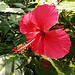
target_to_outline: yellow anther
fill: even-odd
[[[17,49],[19,49],[26,45],[25,41],[24,44],[21,44],[17,46]],[[21,53],[21,54],[27,51],[25,50],[28,50],[28,47],[26,47],[22,50],[18,52]]]

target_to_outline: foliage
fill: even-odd
[[[25,53],[21,54],[20,53],[18,54],[12,55],[12,50],[13,48],[18,46],[19,44],[23,44],[24,42],[27,43],[27,39],[26,39],[25,35],[21,34],[19,30],[19,21],[21,18],[23,14],[28,13],[28,11],[33,11],[37,5],[42,4],[42,3],[38,2],[41,0],[35,0],[37,1],[33,0],[0,0],[1,1],[0,4],[0,58],[1,56],[0,60],[1,58],[3,62],[2,65],[0,61],[0,70],[1,72],[4,67],[6,68],[9,64],[10,68],[10,74],[6,70],[5,75],[10,75],[14,75],[15,72],[15,75],[22,75],[20,74],[25,75],[75,75],[75,46],[74,48],[75,44],[75,1],[73,1],[67,0],[63,1],[56,6],[57,10],[58,8],[59,14],[59,19],[56,25],[58,25],[62,27],[64,27],[64,29],[68,34],[70,36],[71,42],[71,48],[69,54],[68,54],[63,58],[55,60],[48,58],[44,56],[40,56],[32,52],[30,48],[28,48],[28,49]],[[46,3],[50,3],[53,1],[45,0],[48,2]],[[51,29],[57,29],[57,26],[55,26]],[[58,0],[59,3],[60,0]]]

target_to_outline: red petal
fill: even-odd
[[[44,51],[45,55],[53,59],[56,59],[64,57],[69,51],[71,44],[70,38],[69,37],[66,32],[60,29],[56,29],[58,30],[53,30],[47,33],[46,34],[44,42]]]
[[[27,34],[28,35],[29,33],[30,37],[33,37],[37,30],[33,23],[31,21],[31,17],[32,13],[30,12],[27,13],[29,14],[25,14],[23,15],[21,20],[19,21],[20,25],[20,32],[24,34]]]
[[[41,33],[38,33],[36,37],[34,42],[30,44],[32,51],[40,55],[44,55],[44,35],[41,35]]]
[[[37,26],[43,31],[45,32],[45,31],[49,32],[48,31],[50,27],[55,25],[58,20],[58,13],[54,6],[52,5],[44,4],[46,5],[41,5],[36,8],[32,13],[32,19],[31,19],[33,23]]]

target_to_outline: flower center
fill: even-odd
[[[40,32],[43,33],[41,34],[45,36],[45,31],[44,33],[41,29]]]

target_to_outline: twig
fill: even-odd
[[[58,28],[64,30],[73,26],[75,26],[75,23],[71,24],[72,25],[65,27],[64,25],[63,27],[59,26],[59,24],[56,25]]]
[[[69,15],[72,11],[69,11],[66,16],[67,18]]]
[[[12,0],[11,4],[10,5],[10,9],[12,7],[14,0]],[[6,18],[8,18],[8,14],[10,13],[7,12]]]
[[[60,0],[57,5],[58,5],[64,0]]]
[[[12,0],[11,4],[10,5],[10,9],[12,7],[14,0]]]
[[[71,24],[70,26],[64,27],[64,31],[66,28],[69,28],[73,26],[75,26],[75,23]]]

